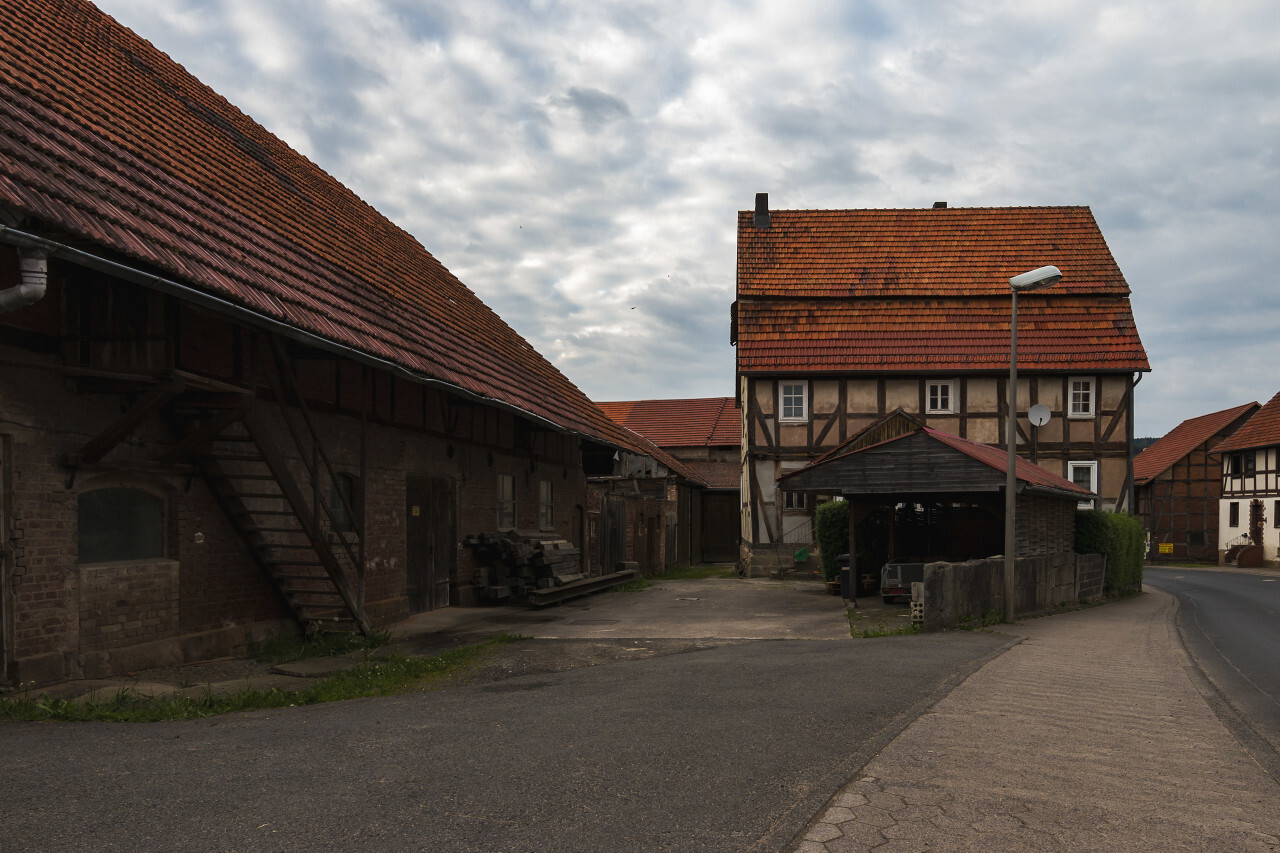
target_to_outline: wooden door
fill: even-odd
[[[738,558],[738,543],[741,525],[739,513],[739,501],[737,493],[721,493],[709,492],[704,494],[702,504],[702,559],[707,562],[736,562]]]
[[[407,477],[406,536],[406,592],[411,613],[449,606],[450,580],[455,568],[456,558],[455,502],[453,482],[447,478],[412,476]]]

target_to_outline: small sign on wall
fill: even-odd
[[[1161,554],[1172,554],[1174,549],[1173,547],[1173,543],[1158,543],[1158,552]]]

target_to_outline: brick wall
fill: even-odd
[[[177,561],[164,561],[123,565],[109,564],[80,567],[79,590],[79,636],[81,648],[85,650],[108,650],[178,636],[179,577]]]

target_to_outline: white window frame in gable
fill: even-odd
[[[1097,403],[1097,381],[1095,377],[1087,376],[1068,376],[1066,408],[1068,419],[1092,419],[1096,417]],[[1075,383],[1087,383],[1087,411],[1077,409]]]
[[[805,423],[809,420],[808,397],[808,380],[779,380],[778,385],[778,420],[782,423]],[[786,389],[792,386],[800,387],[800,405],[801,413],[797,415],[786,415]]]
[[[1098,461],[1067,461],[1067,479],[1077,483],[1074,472],[1078,469],[1086,469],[1090,472],[1088,488],[1097,495],[1098,489]],[[1080,500],[1077,505],[1080,510],[1094,509],[1096,505],[1096,499]]]
[[[925,408],[926,414],[956,414],[956,380],[926,380]],[[935,399],[934,389],[946,387],[946,405],[935,405]]]

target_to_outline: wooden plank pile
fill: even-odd
[[[564,586],[585,579],[581,569],[581,551],[571,543],[552,534],[522,531],[468,535],[463,543],[474,549],[477,561],[483,565],[478,571],[477,584],[481,597],[491,603],[509,599],[526,599],[535,590]]]

